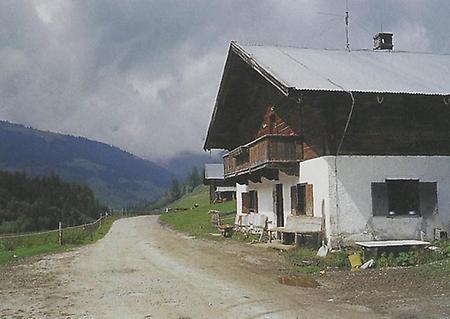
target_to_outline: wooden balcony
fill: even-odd
[[[282,171],[290,175],[298,175],[298,163],[302,157],[302,146],[299,136],[291,136],[273,135],[269,134],[261,137],[247,144],[234,149],[224,156],[224,175],[225,179],[240,177],[240,179],[245,181],[247,177],[252,180],[250,175],[254,175],[256,178],[265,177],[272,179],[277,179],[278,171]]]

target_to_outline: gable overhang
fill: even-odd
[[[238,74],[253,72],[270,87],[277,92],[279,97],[287,97],[298,93],[294,87],[290,87],[275,77],[254,59],[241,47],[236,42],[232,41],[230,45],[219,88],[204,145],[204,150],[219,149],[232,149],[240,144],[226,141],[227,137],[222,137],[231,134],[227,134],[228,129],[223,127],[228,125],[226,122],[232,126],[234,120],[227,120],[223,114],[228,109],[231,113],[233,108],[229,102],[230,93],[249,98],[252,94],[247,84],[248,79],[244,80]],[[248,107],[249,113],[251,108]],[[247,70],[242,69],[247,68]]]
[[[296,91],[296,87],[290,87],[282,81],[278,79],[269,72],[248,53],[233,40],[230,45],[230,51],[231,51],[238,56],[248,65],[255,71],[261,75],[265,80],[279,90],[283,94],[286,96],[295,91]]]
[[[299,68],[291,71],[314,75],[324,81],[318,86],[306,85],[308,81],[303,76],[301,81],[284,81],[283,77],[289,79],[286,73],[278,72],[272,68],[269,63],[263,64],[255,58],[251,51],[233,41],[230,45],[219,89],[204,145],[204,150],[217,149],[231,149],[249,142],[245,130],[242,126],[252,126],[253,125],[243,117],[250,118],[255,122],[255,117],[259,120],[262,116],[257,107],[266,107],[271,103],[285,99],[297,100],[299,97],[310,94],[319,98],[333,94],[347,94],[351,92],[363,96],[381,98],[388,95],[419,98],[423,97],[429,99],[442,99],[445,104],[450,104],[450,92],[445,88],[430,89],[432,82],[429,87],[425,85],[422,89],[404,87],[403,89],[397,89],[386,86],[382,88],[372,87],[366,83],[361,86],[351,83],[345,83],[333,73],[326,76],[322,73],[312,69],[311,65],[306,65],[285,52],[280,48],[276,49],[284,56],[288,56],[288,60]],[[273,91],[271,96],[278,95],[275,99],[265,99],[267,105],[257,105],[256,101],[258,97],[252,91],[256,87],[260,86],[263,81],[264,89],[260,93],[268,89]],[[358,62],[370,60],[372,52],[354,51],[345,54],[356,54],[355,59],[360,54]],[[244,116],[227,116],[226,112],[239,113]],[[322,50],[324,55],[335,52],[332,50]],[[229,98],[234,95],[240,97],[242,101]],[[401,57],[404,52],[389,53],[389,55],[397,54]],[[253,81],[254,87],[248,86],[248,81]],[[431,54],[417,54],[421,56],[431,57]],[[244,121],[241,127],[236,122]],[[246,79],[240,75],[246,74]],[[448,57],[441,57],[447,61]],[[252,116],[247,115],[253,111]],[[255,132],[250,127],[249,131]]]

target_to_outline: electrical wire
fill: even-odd
[[[346,124],[344,128],[344,131],[339,144],[336,152],[336,156],[338,156],[340,152],[342,146],[347,132],[349,127],[350,122],[353,114],[355,104],[355,100],[352,92],[350,91],[345,91],[350,95],[352,102],[351,106],[347,119]]]
[[[305,64],[303,63],[280,48],[277,49],[282,53],[304,68],[310,71],[315,73],[333,85],[339,88],[350,95],[352,103],[350,109],[341,139],[340,140],[336,153],[334,161],[335,180],[336,202],[336,225],[339,238],[340,236],[340,241],[342,240],[341,235],[339,219],[340,212],[339,197],[338,174],[338,169],[337,160],[339,155],[350,125],[351,120],[354,112],[355,104],[355,99],[352,91],[346,89],[342,86],[329,78],[313,70]]]
[[[336,223],[337,231],[339,239],[339,245],[341,248],[343,247],[342,236],[340,228],[340,223],[339,221],[340,211],[339,185],[338,174],[338,156],[342,147],[353,113],[355,104],[355,100],[352,91],[347,91],[350,95],[352,102],[350,110],[347,119],[343,134],[339,143],[334,160],[335,183],[336,201]]]

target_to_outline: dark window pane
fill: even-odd
[[[387,180],[388,206],[389,212],[393,212],[397,215],[419,215],[420,213],[419,180]]]

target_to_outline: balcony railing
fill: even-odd
[[[234,149],[224,156],[224,172],[225,178],[242,174],[265,167],[276,168],[279,166],[281,167],[295,166],[302,157],[302,148],[300,138],[296,136],[266,135],[247,144]]]

